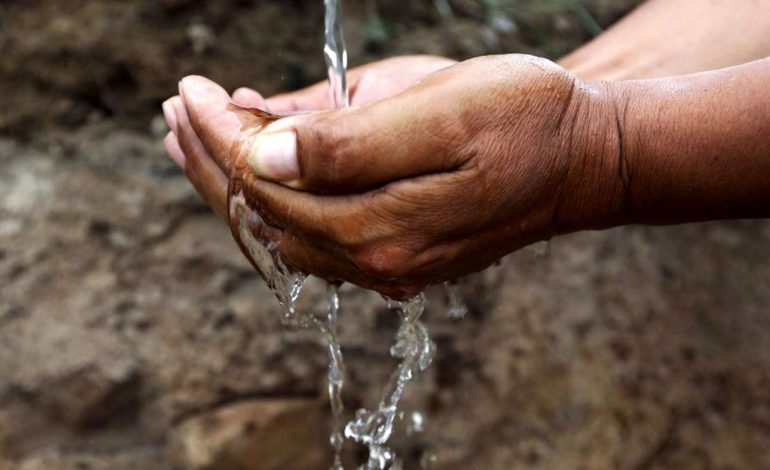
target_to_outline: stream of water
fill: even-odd
[[[330,361],[328,373],[329,395],[332,412],[332,433],[330,441],[334,451],[334,461],[332,465],[332,470],[343,470],[341,454],[344,443],[344,439],[342,430],[344,407],[341,394],[344,383],[345,368],[341,348],[337,337],[339,304],[338,289],[329,284],[329,312],[326,323],[322,328],[328,344]],[[347,51],[342,26],[342,6],[339,0],[325,0],[325,41],[324,54],[327,66],[330,89],[330,98],[334,108],[349,107],[349,97],[346,72],[347,68]]]

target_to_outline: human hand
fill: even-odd
[[[280,250],[286,263],[330,280],[345,280],[398,298],[418,292],[426,285],[452,279],[482,269],[516,249],[557,233],[603,226],[612,215],[623,190],[617,158],[618,137],[612,97],[605,90],[584,83],[549,61],[526,56],[503,56],[474,59],[438,72],[396,97],[360,107],[285,118],[267,127],[254,141],[241,142],[240,152],[228,153],[242,132],[239,118],[227,111],[228,95],[206,79],[192,77],[182,81],[183,104],[191,123],[177,133],[181,140],[198,139],[224,175],[235,159],[249,159],[244,178],[246,194],[259,202],[259,211],[284,232]],[[219,190],[203,189],[217,194],[225,183],[209,179]],[[194,150],[195,144],[181,145]]]
[[[230,169],[223,142],[208,142],[216,147],[214,155],[210,154],[200,137],[207,138],[209,134],[196,135],[195,129],[201,129],[205,120],[207,128],[227,129],[231,133],[223,136],[224,141],[232,142],[236,122],[231,114],[225,112],[226,103],[221,88],[207,82],[208,92],[202,94],[206,99],[195,102],[192,116],[188,115],[183,98],[184,88],[180,86],[180,94],[166,101],[163,106],[164,114],[171,131],[164,140],[165,148],[172,159],[183,169],[193,185],[207,203],[223,220],[227,220],[226,199],[226,182]],[[351,104],[355,106],[378,101],[400,93],[433,72],[454,65],[456,61],[436,56],[419,55],[397,57],[376,62],[352,69],[347,73]],[[324,81],[299,91],[278,95],[266,100],[256,90],[241,87],[232,96],[233,100],[242,106],[259,108],[279,113],[289,113],[302,111],[327,109],[331,107],[328,83]]]
[[[351,106],[358,106],[386,99],[402,92],[432,73],[458,63],[453,60],[442,57],[423,55],[390,58],[352,69],[347,74],[348,86]],[[328,82],[324,81],[299,91],[277,95],[266,100],[266,108],[275,114],[328,109],[332,108]],[[232,95],[236,102],[244,102],[248,104],[261,99],[261,95],[249,88],[240,88]]]

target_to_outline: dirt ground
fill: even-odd
[[[324,72],[320,53],[321,1],[35,0],[0,5],[0,419],[0,469],[317,469],[329,466],[328,407],[325,396],[326,352],[316,333],[282,331],[278,304],[242,258],[225,227],[214,218],[162,152],[159,107],[185,73],[203,73],[234,87],[249,83],[268,94],[321,79]],[[423,463],[435,469],[770,469],[770,222],[742,221],[663,228],[633,227],[557,238],[545,258],[522,252],[461,284],[471,315],[460,323],[443,318],[443,292],[431,290],[427,323],[439,347],[435,364],[406,394],[406,411],[424,410],[428,419],[425,431],[407,436],[403,428],[393,443],[411,470]],[[434,53],[460,58],[495,52],[525,51],[555,58],[590,38],[591,24],[565,0],[501,2],[452,1],[453,19],[442,19],[432,1],[380,1],[348,2],[346,25],[354,64],[401,53]],[[398,323],[376,294],[344,287],[341,336],[349,371],[344,401],[349,410],[373,405],[394,364],[387,353]],[[597,24],[606,27],[638,1],[585,1]],[[322,308],[323,288],[313,283],[302,300],[302,308]],[[363,450],[347,443],[346,459],[359,461]]]

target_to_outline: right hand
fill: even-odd
[[[397,298],[417,293],[426,285],[456,278],[485,267],[511,251],[558,233],[606,226],[623,196],[617,177],[622,173],[613,96],[602,85],[582,82],[553,63],[532,57],[512,55],[474,59],[439,72],[399,95],[379,102],[353,108],[292,116],[275,122],[256,136],[246,135],[238,118],[226,109],[230,98],[224,90],[199,76],[182,80],[183,105],[194,129],[180,128],[181,137],[192,136],[199,139],[223,174],[230,174],[230,163],[247,159],[250,167],[241,173],[245,193],[271,225],[283,231],[280,250],[287,264],[327,279],[348,281]],[[203,194],[216,193],[217,181],[208,179],[213,185],[198,185]],[[239,152],[232,143],[244,138]]]
[[[350,70],[347,75],[351,106],[358,106],[387,99],[404,91],[427,76],[437,71],[456,64],[455,60],[434,56],[422,55],[418,56],[402,56],[371,63]],[[266,106],[270,112],[281,114],[308,111],[326,110],[333,107],[331,103],[328,82],[324,81],[301,90],[277,95],[266,100]],[[249,88],[242,88],[233,93],[233,100],[246,106],[259,106],[262,102],[261,95]]]

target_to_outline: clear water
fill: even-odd
[[[446,282],[444,285],[448,305],[447,310],[447,316],[453,320],[463,320],[468,313],[468,308],[458,289],[452,283]]]
[[[342,5],[341,0],[324,0],[326,9],[325,20],[325,41],[324,54],[328,70],[328,77],[330,85],[331,102],[334,108],[343,108],[349,106],[349,97],[346,74],[348,59],[342,24]]]
[[[345,436],[369,447],[369,458],[365,468],[369,470],[383,470],[392,462],[392,468],[400,468],[400,463],[391,449],[386,445],[392,434],[396,421],[401,418],[398,405],[407,385],[411,381],[421,372],[428,368],[433,359],[436,347],[434,342],[430,339],[427,329],[420,319],[425,309],[425,296],[422,294],[406,302],[396,302],[395,306],[401,320],[401,324],[396,336],[396,342],[390,349],[390,356],[402,360],[391,376],[383,391],[377,408],[372,410],[361,409],[356,412],[355,419],[345,427]]]
[[[334,449],[334,461],[332,465],[332,470],[342,470],[341,454],[344,443],[342,428],[343,422],[344,406],[341,395],[344,382],[344,362],[340,345],[337,337],[339,304],[338,288],[329,284],[329,313],[325,323],[321,328],[326,337],[329,350],[330,363],[328,372],[329,396],[331,404],[333,423],[332,435],[330,441]],[[342,25],[342,10],[341,0],[325,0],[325,39],[324,54],[327,66],[331,101],[334,108],[343,108],[349,106],[349,97],[346,74],[348,58]]]

